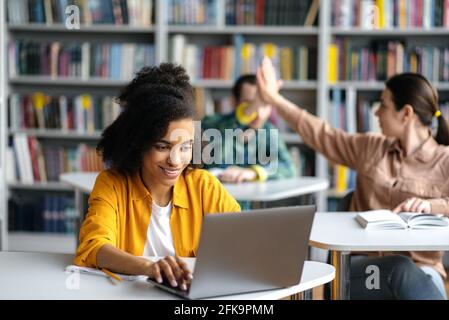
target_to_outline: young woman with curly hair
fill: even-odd
[[[123,90],[118,100],[123,107],[123,112],[103,133],[97,148],[110,168],[100,173],[90,196],[88,212],[80,231],[80,241],[75,260],[77,265],[101,268],[124,274],[146,275],[162,282],[163,276],[175,287],[186,289],[185,283],[191,276],[185,265],[178,257],[191,257],[196,256],[203,216],[211,213],[240,211],[239,205],[214,176],[203,170],[189,167],[192,157],[192,147],[194,136],[194,104],[192,90],[188,76],[182,67],[166,63],[156,67],[144,67]],[[141,256],[155,256],[166,257],[156,262],[152,262]]]

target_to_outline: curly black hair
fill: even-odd
[[[129,84],[123,88],[118,98],[118,102],[122,107],[123,111],[115,121],[103,131],[101,139],[97,146],[97,150],[102,156],[104,161],[111,168],[123,174],[134,174],[141,168],[144,154],[158,141],[166,134],[170,122],[183,119],[194,118],[194,107],[193,90],[189,81],[189,77],[183,67],[169,63],[163,63],[158,66],[145,67],[140,70]]]

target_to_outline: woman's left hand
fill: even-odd
[[[394,210],[393,208],[393,212],[397,213],[402,212],[410,212],[427,213],[431,213],[431,205],[429,201],[424,199],[416,198],[410,198],[399,204]]]

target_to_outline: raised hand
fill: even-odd
[[[265,56],[262,61],[256,73],[257,81],[260,97],[267,103],[272,105],[276,103],[277,100],[280,96],[279,91],[282,85],[282,81],[276,78],[276,72],[271,60]]]

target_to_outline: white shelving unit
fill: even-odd
[[[6,119],[7,115],[6,100],[7,95],[6,86],[6,54],[4,54],[6,51],[6,14],[4,2],[0,0],[0,80],[0,250],[5,250],[8,246],[8,240],[7,233],[8,229],[7,218],[7,189],[5,175],[5,148],[7,145],[7,130]]]

